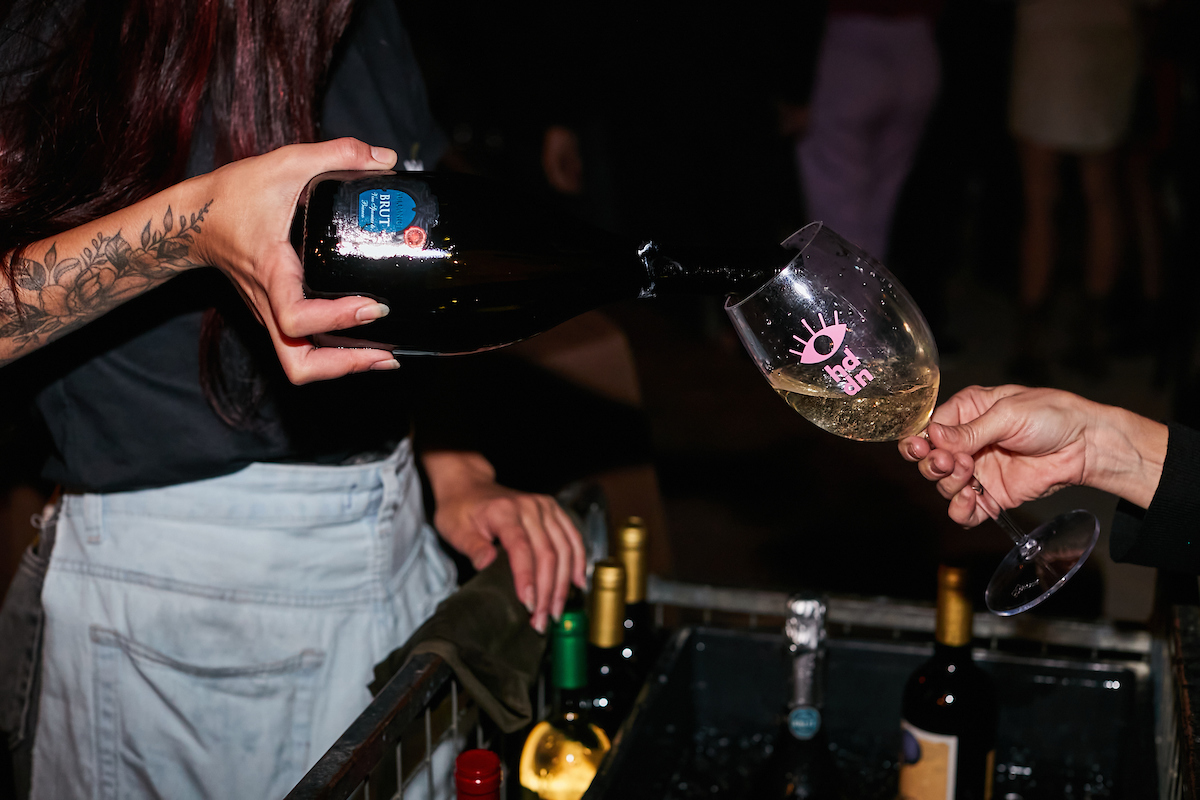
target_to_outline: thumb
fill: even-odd
[[[932,422],[928,426],[929,439],[937,449],[942,449],[952,453],[965,453],[972,456],[987,444],[975,421],[956,426],[950,426]]]
[[[459,551],[471,561],[472,565],[477,571],[482,570],[492,563],[496,559],[497,553],[496,548],[491,540],[478,537],[471,537]]]

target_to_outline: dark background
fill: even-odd
[[[454,158],[474,171],[539,187],[551,196],[539,165],[541,134],[548,124],[564,124],[579,132],[584,165],[583,195],[554,198],[588,222],[635,237],[721,243],[778,241],[807,222],[792,158],[793,141],[779,133],[778,104],[806,101],[824,14],[822,3],[806,2],[770,9],[659,3],[558,6],[536,3],[492,12],[401,2],[401,9],[422,63],[435,115],[455,142]],[[488,397],[506,410],[490,418],[510,436],[496,435],[491,455],[501,468],[548,491],[556,479],[588,472],[590,453],[609,464],[614,446],[629,447],[632,461],[650,452],[662,499],[670,561],[660,570],[685,580],[774,589],[806,588],[931,600],[938,561],[963,563],[982,584],[1009,544],[996,528],[961,531],[945,517],[945,503],[893,447],[844,441],[815,429],[780,403],[741,351],[716,298],[627,303],[605,310],[626,331],[636,359],[650,444],[613,433],[629,426],[595,408],[585,413],[544,413],[569,401],[526,375],[505,380],[503,358],[478,359],[462,369],[497,370]],[[1017,244],[1022,216],[1020,174],[1006,119],[1015,3],[997,0],[950,0],[938,23],[943,86],[896,214],[889,264],[928,315],[943,352],[943,397],[969,383],[1008,382],[1005,366],[1014,333]],[[1120,325],[1151,325],[1156,335],[1124,341],[1105,376],[1082,374],[1065,359],[1055,364],[1051,384],[1155,417],[1191,418],[1194,380],[1195,170],[1195,56],[1185,44],[1196,27],[1195,2],[1170,2],[1158,9],[1165,22],[1150,51],[1178,70],[1167,90],[1174,114],[1166,121],[1169,146],[1155,156],[1151,178],[1164,206],[1169,302],[1152,310],[1139,301],[1134,247],[1118,288]],[[1105,552],[1040,613],[1141,618],[1147,611],[1152,571],[1112,565]],[[1062,238],[1052,330],[1066,339],[1081,293],[1082,204],[1068,161],[1063,166]],[[1089,504],[1107,524],[1115,500],[1079,489],[1019,510],[1029,524],[1064,508]],[[490,419],[484,401],[473,412]]]

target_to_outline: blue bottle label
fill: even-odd
[[[358,224],[361,229],[373,233],[400,233],[412,224],[416,216],[416,203],[413,197],[405,192],[392,189],[369,189],[360,193],[358,199]]]
[[[821,728],[821,715],[819,710],[810,706],[801,706],[791,710],[788,715],[787,724],[790,732],[796,739],[805,740],[813,738]]]

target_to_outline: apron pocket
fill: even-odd
[[[89,632],[93,647],[95,691],[96,797],[103,799],[131,796],[183,798],[226,797],[283,798],[307,768],[316,680],[326,654],[310,649],[276,662],[238,666],[200,666],[180,661],[111,630],[93,626]]]

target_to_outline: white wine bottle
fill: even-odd
[[[645,679],[657,655],[658,641],[654,626],[653,613],[647,598],[648,568],[647,546],[648,540],[648,528],[640,517],[633,516],[627,519],[617,532],[618,555],[625,567],[626,582],[623,656],[629,664],[639,683]]]
[[[791,671],[791,695],[773,750],[762,771],[753,795],[757,799],[786,798],[798,800],[842,800],[843,796],[840,777],[830,749],[823,716],[825,661],[825,617],[827,605],[823,596],[800,593],[789,597],[785,632]]]
[[[606,559],[596,562],[593,573],[590,605],[588,647],[588,695],[591,699],[591,719],[610,736],[614,736],[631,707],[639,686],[630,664],[623,656],[625,633],[623,623],[625,616],[626,577],[624,565],[618,559]]]
[[[554,696],[553,710],[548,718],[536,724],[526,739],[519,760],[518,775],[524,797],[545,800],[578,800],[586,792],[602,760],[612,746],[604,730],[590,721],[590,706],[587,690],[587,616],[581,609],[565,610],[553,627],[551,635],[551,680]]]
[[[400,355],[445,355],[475,352],[514,343],[609,302],[675,292],[724,293],[754,290],[790,262],[796,254],[781,247],[705,247],[671,251],[657,243],[632,241],[583,225],[556,208],[531,198],[509,184],[466,175],[434,173],[345,172],[319,175],[306,188],[292,226],[292,241],[303,263],[307,297],[370,296],[390,306],[390,314],[364,326],[314,337],[316,344],[381,347]]]
[[[935,654],[909,676],[903,695],[901,729],[902,741],[899,793],[901,800],[991,800],[997,717],[997,700],[991,677],[972,661],[972,606],[965,594],[965,571],[944,566],[939,568]]]

